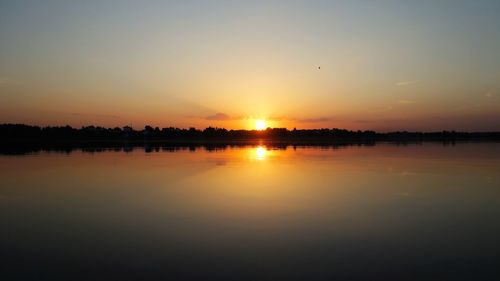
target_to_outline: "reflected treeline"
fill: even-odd
[[[290,130],[283,128],[269,128],[263,131],[251,130],[230,130],[210,127],[203,130],[193,128],[185,129],[171,127],[167,128],[162,128],[147,126],[140,131],[127,126],[122,128],[107,128],[96,126],[88,126],[80,128],[73,128],[69,126],[55,127],[43,127],[18,124],[0,124],[0,154],[18,154],[42,151],[51,151],[70,152],[76,149],[91,152],[99,152],[104,150],[129,151],[136,147],[142,147],[146,152],[163,151],[173,151],[186,149],[194,151],[201,148],[211,151],[219,150],[234,146],[256,145],[262,143],[275,147],[304,146],[317,146],[329,148],[350,145],[373,145],[378,142],[392,142],[397,144],[416,143],[431,141],[440,142],[446,145],[459,141],[500,141],[500,132],[477,132],[473,133],[449,131],[433,132],[409,132],[403,131],[384,133],[372,131],[353,131],[342,129],[326,129]]]
[[[212,143],[213,144],[163,143],[140,143],[136,142],[130,143],[116,143],[68,143],[50,144],[44,143],[40,144],[28,143],[24,143],[16,145],[6,145],[0,146],[0,155],[15,155],[36,154],[42,152],[58,153],[69,154],[80,151],[86,153],[119,152],[126,153],[130,153],[134,151],[144,151],[145,153],[174,152],[186,151],[195,152],[201,150],[211,152],[216,152],[231,149],[253,147],[264,147],[269,150],[280,150],[295,149],[303,147],[315,147],[327,150],[351,146],[374,146],[377,142],[340,143],[323,144],[313,143],[292,144],[278,143],[250,143],[252,142],[234,144]]]

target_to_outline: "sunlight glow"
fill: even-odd
[[[259,120],[256,120],[255,124],[255,128],[258,130],[265,130],[266,128],[266,124],[265,120],[261,119],[257,119]]]
[[[264,147],[260,146],[258,147],[257,147],[255,151],[257,161],[258,160],[264,160],[266,153],[266,149]]]

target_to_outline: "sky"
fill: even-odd
[[[484,131],[500,131],[500,1],[421,0],[417,1],[181,1],[12,1],[0,0],[0,123],[21,123],[37,125],[69,125],[77,127],[91,124],[110,127],[130,125],[141,129],[144,125],[206,128],[212,126],[234,129],[253,129],[256,119],[264,119],[269,127],[306,128],[344,128],[356,130],[451,130]]]

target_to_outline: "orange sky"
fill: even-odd
[[[0,7],[0,123],[23,123],[43,125],[89,125],[142,127],[147,124],[154,126],[199,127],[215,126],[233,129],[254,129],[256,119],[265,119],[270,127],[374,129],[379,130],[464,130],[473,131],[500,130],[500,90],[500,20],[498,16],[500,5],[497,1],[453,1],[405,3],[339,1],[239,2],[231,3],[198,1],[135,3],[88,1],[72,5],[56,2],[32,2],[2,1]]]

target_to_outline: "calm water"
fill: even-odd
[[[49,152],[18,156],[0,156],[0,236],[1,280],[293,280],[376,280],[500,280],[500,143],[447,145],[433,144],[399,146],[384,144],[368,147],[272,149],[259,146],[210,151],[204,149],[148,152],[139,148],[127,153],[110,151],[95,153],[75,151],[69,154]]]

